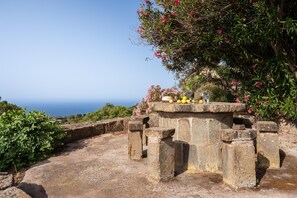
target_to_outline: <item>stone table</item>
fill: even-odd
[[[183,104],[155,102],[150,104],[151,108],[159,114],[159,127],[170,127],[175,128],[175,133],[173,137],[175,141],[175,162],[177,171],[188,170],[195,172],[205,171],[214,172],[222,172],[222,143],[220,131],[222,129],[232,128],[233,124],[233,112],[242,112],[246,110],[245,104],[237,103],[227,103],[215,102],[207,104]]]

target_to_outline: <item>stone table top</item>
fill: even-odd
[[[154,110],[158,112],[171,112],[196,113],[200,113],[198,112],[205,113],[224,113],[241,112],[246,111],[246,105],[242,103],[237,103],[217,102],[212,102],[208,104],[199,104],[197,103],[185,104],[169,103],[161,102],[152,102],[151,104],[150,102],[150,107]]]

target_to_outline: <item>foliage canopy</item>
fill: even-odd
[[[297,120],[297,60],[296,56],[297,48],[297,2],[292,0],[186,0],[145,0],[138,11],[141,24],[138,30],[143,41],[156,48],[155,56],[162,59],[163,65],[169,70],[175,72],[180,79],[199,74],[207,69],[218,74],[207,79],[223,86],[227,89],[232,90],[234,94],[238,96],[237,100],[242,102],[244,97],[249,106],[249,112],[252,112],[261,119],[280,117]]]

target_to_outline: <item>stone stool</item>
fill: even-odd
[[[279,144],[278,126],[275,122],[267,121],[258,121],[257,124],[257,156],[258,160],[257,167],[262,168],[279,168],[280,166]]]
[[[250,187],[254,187],[256,184],[256,160],[255,153],[254,140],[256,137],[256,130],[246,129],[246,130],[240,127],[239,126],[238,130],[232,129],[225,129],[221,130],[222,137],[223,143],[222,147],[223,167],[223,181],[227,184],[235,188]]]
[[[143,151],[143,139],[142,141],[143,135],[143,130],[144,126],[141,120],[135,120],[133,121],[129,121],[128,126],[128,153],[129,159],[135,160],[139,160],[142,159]]]
[[[174,162],[175,148],[173,140],[172,142],[172,137],[176,129],[172,128],[153,127],[146,129],[145,133],[148,138],[148,171],[149,177],[155,180],[160,181],[168,181],[174,177]]]

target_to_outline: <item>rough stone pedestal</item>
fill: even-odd
[[[174,177],[174,167],[175,165],[174,160],[175,148],[174,143],[172,140],[172,136],[176,130],[173,128],[167,128],[155,127],[153,128],[146,129],[145,133],[148,138],[148,171],[149,177],[157,181],[168,181]]]
[[[252,130],[242,130],[226,129],[222,131],[222,137],[223,143],[222,147],[223,165],[223,181],[227,184],[235,188],[250,187],[254,187],[256,184],[256,165],[255,149],[253,141],[256,137],[256,131]]]
[[[257,124],[257,156],[258,160],[257,167],[260,168],[279,168],[280,166],[279,144],[278,126],[275,122],[267,121],[258,121]]]
[[[142,159],[143,151],[143,139],[142,141],[143,135],[143,128],[144,126],[142,122],[138,120],[133,120],[135,121],[129,121],[128,126],[128,153],[129,159],[135,160],[139,160]]]
[[[196,103],[188,104],[183,104],[155,102],[156,103],[150,103],[150,107],[158,113],[159,117],[159,127],[170,127],[175,128],[175,133],[172,139],[177,142],[176,149],[176,156],[177,168],[181,170],[186,169],[192,172],[199,172],[203,171],[212,172],[222,172],[222,153],[221,149],[222,145],[220,130],[225,129],[232,128],[233,122],[233,112],[239,112],[246,111],[246,105],[239,103],[220,103],[212,102],[208,104],[200,104]]]

